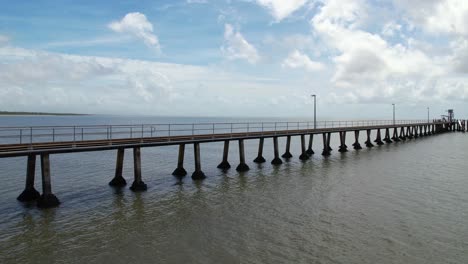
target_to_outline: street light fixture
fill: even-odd
[[[317,127],[316,126],[316,95],[314,94],[312,95],[311,95],[314,99],[314,131]]]

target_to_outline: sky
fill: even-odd
[[[309,118],[313,116],[313,94],[317,94],[317,115],[322,119],[392,119],[392,103],[396,104],[397,119],[426,119],[429,106],[431,118],[438,117],[450,108],[454,108],[456,117],[468,119],[468,1],[462,0],[208,0],[75,1],[71,0],[0,1],[0,110],[170,116],[294,117]]]

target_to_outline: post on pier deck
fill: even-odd
[[[306,152],[309,155],[313,155],[314,153],[313,148],[312,150],[313,140],[313,134],[311,134],[310,133],[309,138],[308,148]]]
[[[340,141],[340,146],[338,151],[341,152],[346,152],[348,151],[347,148],[345,141],[346,141],[346,132],[344,131],[340,132],[339,131]]]
[[[385,136],[384,140],[386,143],[390,143],[394,142],[390,139],[390,135],[389,128],[387,128],[385,129],[386,133],[385,131]]]
[[[248,171],[250,169],[248,165],[245,162],[245,157],[244,144],[244,140],[242,139],[240,139],[238,143],[239,143],[239,158],[240,162],[236,169],[237,171],[242,172]]]
[[[275,165],[279,165],[283,163],[281,159],[279,157],[278,140],[278,138],[277,137],[273,137],[274,153],[274,158],[271,162],[271,164]]]
[[[372,144],[371,135],[371,129],[367,129],[367,140],[365,142],[367,148],[371,148],[375,145]]]
[[[307,153],[305,143],[306,145],[305,140],[305,135],[301,135],[300,138],[301,136],[301,154],[299,158],[301,160],[308,160],[310,158],[308,154]]]
[[[177,168],[173,171],[172,175],[176,176],[177,177],[183,177],[187,175],[187,171],[183,168],[185,153],[185,144],[180,144],[179,146],[178,157]]]
[[[332,153],[330,153],[329,140],[331,134],[329,133],[327,137],[327,133],[323,133],[323,150],[322,155],[324,156],[328,156]]]
[[[47,208],[59,206],[60,202],[56,196],[52,193],[51,183],[50,170],[50,164],[49,155],[48,153],[44,153],[42,154],[41,155],[41,166],[42,182],[42,186],[43,192],[42,194],[37,201],[37,206],[40,208]]]
[[[222,162],[216,167],[223,170],[227,170],[232,167],[231,166],[229,162],[228,162],[229,146],[230,143],[229,140],[225,140],[224,143],[223,153],[223,157]]]
[[[258,154],[256,158],[254,160],[255,163],[262,163],[266,162],[265,158],[263,156],[263,150],[264,142],[264,138],[260,138],[259,141]]]
[[[286,144],[286,148],[285,152],[282,156],[283,158],[288,159],[292,158],[293,157],[291,153],[290,153],[291,137],[292,136],[287,136]]]
[[[375,140],[373,141],[376,142],[377,146],[378,144],[379,146],[384,144],[382,141],[381,137],[381,133],[380,129],[381,128],[377,129],[377,135]]]
[[[123,177],[123,166],[125,149],[123,148],[119,148],[117,151],[116,165],[115,174],[114,178],[109,182],[109,184],[110,186],[121,187],[126,185],[126,181]]]
[[[355,135],[355,142],[352,144],[355,150],[359,150],[362,149],[362,148],[359,142],[359,135],[360,131],[359,130],[355,130],[357,131],[354,131]]]
[[[131,187],[129,188],[133,191],[143,191],[147,190],[147,185],[142,181],[141,166],[141,151],[140,147],[134,147],[133,150],[134,170],[134,182],[133,182]]]
[[[36,155],[32,154],[29,154],[27,158],[27,159],[26,182],[24,191],[17,197],[17,200],[23,202],[27,202],[35,200],[40,197],[40,193],[34,188],[35,170],[36,164]]]
[[[196,142],[194,144],[194,156],[195,166],[195,170],[192,175],[192,179],[197,180],[205,179],[206,177],[202,170],[201,169],[200,149],[200,143]]]

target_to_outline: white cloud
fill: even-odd
[[[187,0],[185,1],[189,4],[204,4],[208,3],[208,0]]]
[[[273,17],[278,21],[280,21],[289,16],[300,8],[310,0],[256,0],[257,3],[262,6],[268,9]]]
[[[159,51],[160,49],[160,44],[158,38],[153,31],[153,26],[148,20],[144,14],[136,12],[126,14],[120,21],[114,21],[109,24],[109,28],[116,32],[121,33],[128,34],[140,39],[144,42],[147,46],[152,47]]]
[[[292,52],[291,52],[288,56],[283,62],[283,67],[287,67],[295,69],[298,68],[303,68],[308,71],[319,71],[324,69],[325,67],[322,63],[316,62],[311,60],[307,55],[302,53],[297,50],[296,50]]]
[[[224,40],[224,44],[221,48],[221,50],[226,57],[231,60],[235,60],[240,59],[245,60],[252,64],[259,62],[260,57],[256,48],[246,40],[240,32],[235,31],[231,24],[225,24]]]
[[[8,44],[10,39],[6,36],[2,35],[0,35],[0,46],[2,46]]]
[[[393,22],[389,22],[384,25],[382,31],[382,35],[389,37],[393,37],[397,32],[401,31],[402,27],[402,26],[392,21]]]

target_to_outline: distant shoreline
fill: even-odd
[[[37,112],[14,112],[4,111],[0,111],[0,116],[86,116],[90,114],[67,113],[57,113]]]

